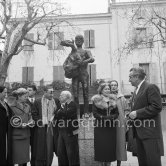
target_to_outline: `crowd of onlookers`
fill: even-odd
[[[29,161],[32,166],[51,166],[54,154],[58,157],[58,166],[79,166],[80,163],[78,137],[79,129],[78,105],[73,101],[71,92],[67,90],[62,91],[58,99],[54,97],[54,91],[52,87],[45,87],[41,97],[36,97],[37,89],[35,85],[31,85],[26,88],[18,88],[12,92],[13,99],[9,101],[6,100],[7,96],[7,88],[4,86],[0,86],[0,165],[7,165],[11,166],[17,164],[20,166],[26,166]],[[136,88],[130,101],[130,106],[127,102],[124,96],[118,89],[118,83],[115,79],[109,82],[100,83],[98,90],[98,93],[91,98],[92,102],[92,111],[94,119],[94,158],[102,166],[110,166],[112,161],[117,161],[117,166],[121,166],[121,161],[127,161],[127,150],[131,152],[138,157],[139,166],[161,166],[161,157],[163,154],[163,141],[161,127],[160,112],[162,109],[160,92],[156,85],[147,83],[145,80],[145,74],[143,70],[139,68],[134,68],[130,70],[129,81]],[[154,120],[155,125],[149,124],[143,123],[147,120]]]

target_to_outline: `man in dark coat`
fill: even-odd
[[[5,103],[5,99],[7,96],[7,91],[6,87],[2,86],[0,86],[0,165],[5,166],[6,166],[10,164],[12,165],[12,149],[11,141],[11,133],[12,127],[10,123],[10,120],[12,116],[12,112],[10,108],[6,102]]]
[[[56,112],[60,107],[60,103],[58,99],[54,98],[53,97],[53,89],[51,88],[47,88],[47,86],[44,90],[44,94],[42,98],[35,101],[34,106],[35,115],[34,119],[37,126],[37,130],[35,130],[34,137],[34,145],[35,165],[38,166],[50,166],[52,163],[53,157],[53,153],[54,151],[56,155],[57,153],[57,148],[58,130],[57,121],[55,117],[54,116]]]
[[[35,97],[37,90],[37,89],[35,85],[31,85],[27,87],[28,92],[28,96],[27,103],[30,107],[31,109],[32,119],[35,120],[35,115],[36,117],[35,113],[34,108],[35,110],[34,105],[34,103],[36,99]],[[30,134],[31,134],[30,138],[31,152],[31,159],[30,163],[31,161],[31,166],[35,166],[35,156],[33,152],[34,152],[34,134],[36,129],[37,129],[36,125],[32,125],[30,129]]]
[[[62,91],[60,95],[61,106],[62,107],[58,110],[57,115],[59,121],[58,125],[59,129],[58,148],[58,160],[59,166],[79,166],[80,164],[79,159],[79,155],[78,136],[78,126],[77,111],[77,107],[75,103],[71,100],[72,97],[70,92],[68,91]]]
[[[161,120],[160,113],[162,109],[162,105],[160,93],[159,89],[156,85],[148,83],[145,81],[146,77],[146,75],[143,69],[141,68],[132,68],[130,71],[129,77],[129,81],[132,85],[136,87],[135,91],[133,95],[132,104],[132,110],[130,114],[129,115],[130,118],[134,120],[133,122],[133,126],[134,136],[136,138],[137,150],[137,154],[138,158],[139,166],[161,166],[161,156],[164,155],[163,148],[163,139],[161,125]]]

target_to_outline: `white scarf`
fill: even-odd
[[[57,107],[55,103],[54,99],[49,100],[47,99],[43,96],[41,101],[42,105],[42,119],[43,125],[47,124],[51,121],[52,121],[54,117],[54,113]]]

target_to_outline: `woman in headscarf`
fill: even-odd
[[[119,113],[118,120],[117,130],[116,137],[116,152],[117,162],[117,166],[119,166],[121,165],[121,161],[127,161],[126,141],[126,126],[125,115],[128,111],[129,113],[129,107],[127,102],[123,94],[120,93],[118,89],[118,82],[115,80],[113,80],[109,82],[111,87],[111,94],[112,94],[116,97],[116,101]]]
[[[98,92],[98,94],[92,97],[93,106],[92,110],[95,118],[94,137],[94,144],[95,160],[100,162],[100,166],[107,166],[111,164],[109,163],[116,160],[116,124],[115,122],[118,116],[118,107],[117,109],[115,98],[110,93],[110,88],[109,84],[105,83],[102,83],[99,87]]]
[[[29,125],[33,123],[31,115],[30,107],[26,102],[28,96],[28,92],[27,90],[23,88],[19,88],[13,92],[13,95],[16,96],[16,100],[10,105],[12,110],[13,116],[11,119],[11,123],[13,127],[12,138],[12,148],[13,164],[17,164],[20,166],[25,166],[28,164],[26,163],[30,161],[30,130]]]

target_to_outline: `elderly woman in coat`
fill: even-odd
[[[127,159],[126,142],[126,125],[125,116],[129,111],[129,107],[127,102],[123,95],[119,92],[118,87],[118,82],[115,80],[113,80],[109,82],[111,87],[111,94],[113,94],[116,98],[117,105],[119,113],[118,120],[117,130],[116,135],[116,150],[117,166],[119,166],[121,165],[121,161],[126,161]]]
[[[95,120],[94,135],[94,145],[95,161],[99,161],[101,166],[106,166],[110,165],[110,163],[116,160],[116,124],[115,122],[118,116],[118,109],[116,103],[116,99],[110,93],[110,88],[109,84],[105,83],[104,83],[100,85],[98,90],[98,94],[93,96],[92,99],[93,105],[92,109]]]
[[[30,161],[30,129],[28,125],[30,125],[32,122],[32,118],[30,112],[30,108],[28,104],[26,104],[26,102],[28,95],[27,90],[23,88],[19,88],[13,92],[13,95],[16,96],[16,100],[10,105],[12,110],[13,116],[11,119],[11,123],[13,127],[12,138],[12,148],[13,164],[17,164],[20,166],[25,166],[28,164],[26,163]]]

